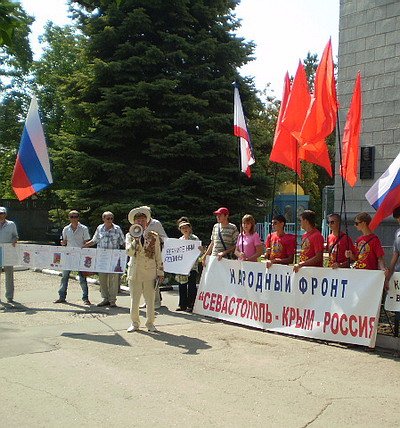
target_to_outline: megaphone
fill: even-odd
[[[129,231],[130,235],[134,238],[138,238],[142,236],[143,234],[143,227],[139,224],[133,224],[129,229]]]

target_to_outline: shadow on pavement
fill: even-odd
[[[205,350],[210,349],[213,347],[206,342],[200,339],[191,337],[184,335],[176,335],[160,331],[152,333],[146,331],[142,331],[139,333],[149,336],[154,339],[160,341],[165,342],[166,345],[175,347],[188,351],[184,354],[195,355],[199,355],[199,350]],[[138,334],[137,332],[133,334]]]
[[[85,340],[98,342],[107,344],[111,345],[124,346],[131,346],[126,340],[117,333],[114,333],[114,335],[100,335],[81,333],[62,333],[61,336],[67,337],[73,339]]]
[[[39,308],[35,307],[30,307],[16,301],[12,304],[1,302],[4,307],[0,308],[6,311],[20,312],[24,312],[28,315],[33,315],[40,312],[53,312],[60,313],[83,314],[95,314],[116,315],[120,313],[129,313],[129,308],[119,307],[118,306],[113,308],[107,307],[99,308],[95,305],[88,306],[70,303],[67,302],[62,304],[58,304],[54,307],[43,307]]]
[[[214,319],[193,313],[187,313],[189,312],[171,310],[167,307],[165,306],[161,306],[161,308],[155,310],[156,315],[166,315],[179,318],[182,319],[191,320],[195,318],[197,322],[205,322],[209,323],[215,321]]]

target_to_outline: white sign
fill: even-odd
[[[394,272],[389,282],[389,289],[386,296],[385,303],[385,309],[389,311],[400,312],[400,272]]]
[[[14,247],[10,244],[0,244],[0,263],[4,266],[22,266],[30,268],[43,268],[59,270],[67,270],[93,272],[116,273],[122,274],[125,270],[127,259],[126,251],[115,249],[100,249],[42,245],[26,244],[18,244]]]
[[[180,274],[185,275],[189,275],[191,269],[201,253],[199,247],[201,247],[201,241],[197,240],[190,240],[182,239],[168,238],[164,240],[164,245],[162,253],[163,263],[165,272]]]
[[[246,262],[223,259],[219,262],[216,257],[209,257],[201,279],[194,310],[195,313],[267,330],[325,340],[364,345],[373,347],[375,343],[379,312],[385,272],[376,270],[339,269],[304,267],[294,274],[292,266],[273,265],[271,269],[266,269],[264,263]]]

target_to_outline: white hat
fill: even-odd
[[[147,222],[149,222],[151,218],[151,215],[149,207],[145,206],[140,206],[142,207],[138,207],[131,210],[128,215],[128,219],[131,224],[134,224],[134,217],[139,214],[142,214],[146,216]]]
[[[4,207],[0,207],[0,213],[4,213],[7,214],[7,209]]]

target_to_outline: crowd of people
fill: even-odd
[[[236,258],[241,261],[252,262],[265,260],[267,269],[274,264],[293,265],[293,271],[297,272],[303,267],[322,267],[324,263],[324,253],[328,255],[327,266],[333,268],[380,269],[385,271],[385,288],[388,288],[389,280],[395,271],[400,271],[400,227],[396,232],[393,248],[393,254],[389,267],[385,268],[384,253],[379,237],[368,228],[372,217],[366,212],[358,213],[354,220],[354,224],[360,235],[355,242],[343,231],[341,217],[335,213],[328,215],[330,233],[325,244],[322,233],[316,227],[316,213],[308,209],[300,214],[300,225],[304,232],[298,257],[296,257],[296,235],[285,232],[286,218],[282,215],[275,215],[271,220],[272,231],[267,235],[264,248],[260,237],[255,229],[256,223],[254,217],[249,214],[243,216],[240,230],[229,220],[230,210],[224,206],[213,212],[217,219],[211,232],[210,243],[201,256],[203,268],[207,263],[207,255],[216,256],[218,260],[225,258]],[[94,246],[105,249],[116,249],[125,248],[129,257],[127,276],[131,299],[130,312],[131,324],[126,331],[131,332],[137,331],[140,326],[139,308],[146,308],[146,328],[152,332],[157,331],[155,325],[155,310],[161,306],[161,296],[159,285],[165,280],[161,252],[163,242],[167,235],[161,223],[152,217],[150,206],[140,206],[129,211],[128,220],[137,229],[124,235],[121,228],[114,223],[114,214],[108,210],[102,214],[102,221],[91,238],[87,226],[80,223],[80,213],[74,209],[68,213],[69,223],[62,231],[61,245],[82,248]],[[176,311],[192,312],[196,298],[199,265],[196,260],[188,275],[175,275],[179,287],[179,303]],[[102,300],[97,306],[116,307],[117,296],[119,288],[119,273],[99,273],[100,292]],[[15,223],[6,219],[7,209],[0,206],[0,243],[11,243],[15,246],[18,240],[18,235]],[[13,266],[4,266],[6,295],[7,303],[13,303],[14,295]],[[198,240],[187,217],[181,217],[177,222],[177,226],[182,235],[181,240]],[[55,304],[66,302],[70,271],[64,269],[62,273],[60,286]],[[84,305],[90,305],[86,273],[78,272]],[[393,217],[400,223],[400,207],[393,210]],[[146,302],[140,307],[140,301],[142,294]]]

